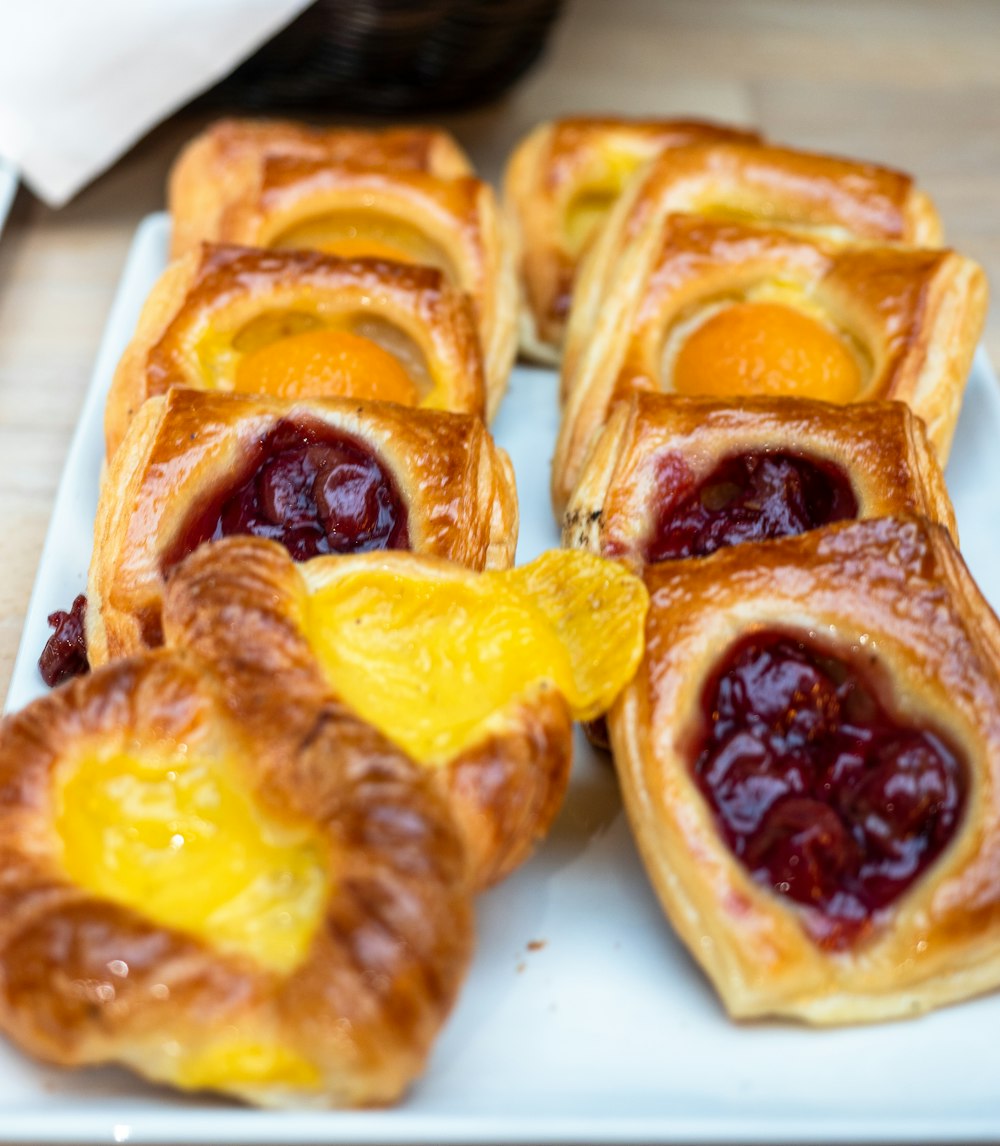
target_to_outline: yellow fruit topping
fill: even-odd
[[[73,882],[95,895],[130,908],[158,924],[190,934],[220,950],[246,955],[267,969],[287,973],[303,961],[322,918],[330,887],[323,844],[309,826],[286,824],[265,813],[240,786],[234,769],[219,761],[189,756],[183,744],[171,751],[137,749],[109,754],[92,753],[74,762],[56,780],[56,830],[63,847],[63,866]]]
[[[236,367],[234,388],[237,392],[263,394],[285,398],[307,398],[339,395],[357,398],[391,401],[406,405],[417,405],[420,396],[416,385],[398,359],[369,339],[342,330],[324,329],[308,331],[275,341],[241,358]]]
[[[390,565],[344,576],[323,586],[310,597],[303,626],[334,688],[347,703],[419,761],[432,766],[445,763],[484,736],[497,713],[545,682],[563,693],[577,719],[591,719],[606,709],[635,672],[642,653],[647,596],[642,582],[618,565],[581,551],[553,551],[524,567],[508,571],[438,577],[401,574]]]
[[[723,308],[695,329],[682,344],[673,366],[673,387],[678,394],[718,397],[745,395],[767,395],[803,397],[843,403],[858,397],[862,382],[858,363],[844,339],[817,319],[793,307],[773,302],[741,302]]]

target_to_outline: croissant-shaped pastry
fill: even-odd
[[[314,559],[298,565],[276,544],[245,537],[225,539],[194,552],[169,581],[163,615],[166,640],[190,642],[204,657],[264,680],[282,680],[310,662],[335,695],[421,763],[446,795],[466,838],[473,886],[480,889],[502,878],[526,859],[558,811],[568,781],[572,752],[571,718],[592,719],[604,712],[638,665],[647,600],[641,581],[617,564],[584,553],[557,550],[517,569],[479,574],[430,557],[398,552]],[[248,668],[243,636],[259,628],[282,637],[254,642],[276,650],[272,660]],[[237,689],[245,707],[252,707],[253,679]],[[228,618],[224,631],[213,618],[221,611]]]
[[[143,308],[136,331],[115,372],[106,407],[105,424],[108,456],[112,457],[134,413],[148,397],[164,393],[170,386],[307,398],[340,394],[484,416],[486,405],[484,371],[469,297],[448,285],[440,270],[367,259],[345,260],[308,251],[269,251],[206,244],[170,265],[154,287]]]
[[[87,645],[91,665],[160,643],[160,604],[165,576],[204,540],[246,532],[281,541],[299,561],[319,553],[342,553],[389,548],[418,550],[479,569],[509,566],[514,558],[518,521],[515,480],[508,457],[494,445],[479,418],[430,410],[413,410],[393,404],[341,399],[300,401],[176,389],[144,403],[110,465],[100,492],[88,584]]]
[[[942,241],[941,223],[932,201],[906,174],[869,163],[767,145],[719,141],[672,150],[656,157],[623,194],[589,250],[578,273],[567,332],[565,362],[571,368],[587,342],[618,273],[619,259],[630,249],[654,244],[666,218],[673,213],[695,214],[718,220],[751,223],[822,236],[838,242],[898,243],[919,246],[938,246]]]
[[[846,406],[795,398],[742,398],[737,406],[724,400],[641,393],[617,405],[590,455],[563,519],[563,543],[627,561],[634,568],[658,561],[706,555],[728,545],[794,535],[838,521],[912,513],[941,523],[957,538],[955,518],[940,466],[928,442],[924,426],[903,402],[866,402]]]
[[[369,165],[364,149],[354,162],[296,155],[262,154],[252,167],[248,166],[239,191],[216,216],[216,227],[199,232],[197,240],[269,248],[311,248],[346,257],[365,256],[437,267],[455,287],[466,291],[473,299],[487,377],[488,415],[494,415],[516,352],[518,290],[511,246],[491,187],[471,175],[444,177],[425,170]],[[176,221],[184,205],[171,199],[171,215]],[[177,241],[172,248],[175,258],[191,248]],[[191,236],[193,227],[175,223],[178,234]]]
[[[0,725],[0,781],[6,794],[0,809],[4,877],[0,894],[0,1028],[23,1049],[49,1062],[71,1066],[118,1061],[152,1080],[191,1090],[210,1089],[262,1106],[355,1106],[393,1102],[421,1070],[468,967],[472,937],[465,851],[448,809],[424,772],[373,728],[350,714],[302,671],[252,690],[252,713],[236,691],[247,679],[199,661],[188,649],[171,649],[117,661],[38,700]],[[250,642],[267,637],[259,629],[242,634],[246,657],[266,665],[275,654]]]
[[[929,437],[943,465],[946,461],[975,347],[985,318],[987,284],[980,266],[955,252],[875,245],[845,246],[814,237],[688,216],[669,217],[647,247],[637,245],[623,258],[587,347],[564,376],[567,399],[553,466],[553,497],[561,508],[578,478],[585,454],[615,402],[642,389],[710,397],[774,394],[837,401],[897,399],[904,401],[927,423]]]
[[[219,222],[227,207],[244,193],[247,184],[259,179],[260,163],[267,158],[283,156],[319,160],[338,165],[353,165],[372,169],[425,172],[445,179],[474,174],[469,158],[450,134],[440,129],[417,126],[376,130],[352,128],[318,128],[283,120],[229,119],[218,120],[188,143],[171,169],[167,198],[172,216],[172,252],[176,256],[196,248],[204,238],[218,234]]]
[[[644,664],[608,718],[626,807],[647,869],[670,920],[734,1017],[783,1015],[825,1025],[906,1017],[997,987],[1000,980],[1000,624],[976,587],[945,528],[917,518],[885,518],[831,526],[793,538],[724,549],[700,561],[665,562],[645,569],[651,599]]]
[[[504,182],[504,199],[511,218],[523,290],[521,318],[521,350],[530,357],[553,365],[558,362],[578,261],[623,189],[644,163],[663,151],[696,143],[727,140],[757,141],[759,137],[752,131],[696,120],[574,116],[540,124],[517,145],[508,162]]]

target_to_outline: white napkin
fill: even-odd
[[[63,204],[154,125],[231,70],[306,7],[310,0],[0,0],[0,156],[18,169],[29,186],[52,207]]]

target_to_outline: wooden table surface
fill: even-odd
[[[883,162],[912,172],[936,200],[951,244],[982,262],[995,283],[1000,277],[1000,4],[991,0],[615,0],[569,0],[544,58],[505,100],[488,108],[441,119],[458,134],[488,178],[496,179],[508,149],[529,126],[552,115],[582,110],[706,116],[758,125],[776,141]],[[145,214],[162,208],[165,174],[180,145],[206,121],[187,111],[162,125],[66,208],[52,212],[22,189],[0,241],[0,571],[0,689],[5,693],[61,469],[112,296],[135,226]],[[1000,307],[993,308],[984,340],[995,361],[1000,361]]]

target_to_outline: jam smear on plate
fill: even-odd
[[[80,593],[74,600],[70,611],[56,610],[47,617],[48,623],[53,630],[45,645],[38,662],[39,671],[46,684],[53,687],[75,676],[85,674],[90,668],[87,657],[85,633],[86,596]]]
[[[651,562],[706,555],[733,544],[797,535],[836,521],[856,518],[858,510],[857,500],[845,471],[828,461],[783,452],[760,450],[727,457],[696,486],[684,460],[673,453],[663,456],[658,467],[657,484],[667,497],[655,521],[646,545],[646,560]]]
[[[873,677],[858,664],[831,656],[803,641],[778,632],[758,632],[738,642],[725,656],[703,693],[703,735],[693,754],[694,776],[727,843],[756,881],[809,908],[805,926],[821,945],[835,949],[848,947],[868,929],[876,914],[900,897],[949,843],[960,821],[968,790],[968,770],[962,755],[937,731],[900,720],[881,702]]]

